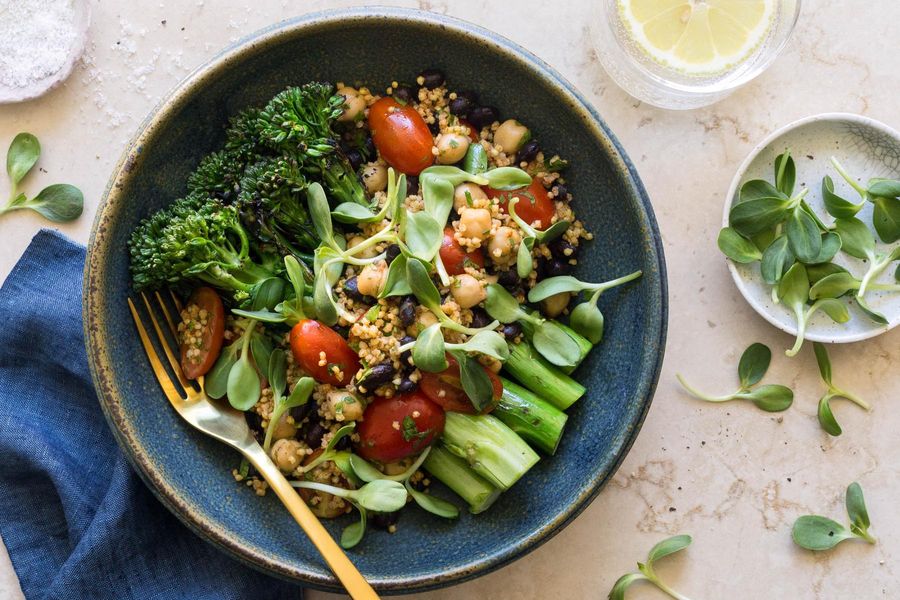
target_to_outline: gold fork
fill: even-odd
[[[222,408],[212,403],[203,390],[202,378],[198,379],[199,391],[185,378],[178,359],[170,346],[148,297],[142,293],[142,298],[159,343],[184,393],[183,397],[161,361],[131,297],[128,304],[148,359],[159,383],[173,407],[190,425],[239,451],[260,473],[319,551],[325,561],[353,599],[378,599],[376,593],[257,442],[251,432],[242,413],[230,407]],[[177,339],[175,323],[161,295],[156,291],[155,298],[172,336]],[[173,303],[180,312],[180,301],[172,294]]]

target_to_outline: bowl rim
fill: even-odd
[[[454,17],[413,9],[389,7],[355,7],[312,12],[262,28],[229,45],[187,75],[150,112],[127,145],[111,175],[100,202],[90,234],[84,271],[83,323],[89,366],[101,408],[124,455],[153,494],[192,531],[236,560],[269,575],[324,591],[343,591],[338,581],[330,575],[325,576],[276,561],[230,538],[227,531],[206,518],[203,512],[185,502],[166,481],[164,475],[140,449],[134,430],[120,404],[119,392],[114,387],[109,353],[96,333],[102,328],[104,305],[108,300],[102,292],[105,275],[97,270],[103,249],[109,250],[105,223],[120,200],[118,196],[146,142],[153,139],[157,127],[232,60],[246,53],[262,53],[269,43],[318,27],[335,28],[347,23],[377,19],[412,26],[446,29],[473,38],[545,81],[586,116],[585,123],[610,151],[616,169],[626,178],[643,212],[639,224],[647,230],[648,250],[654,251],[659,279],[658,333],[644,347],[645,378],[638,383],[638,406],[629,424],[613,443],[614,458],[606,469],[599,470],[580,488],[578,497],[564,510],[530,534],[496,552],[437,575],[393,577],[369,580],[375,589],[391,594],[427,591],[467,581],[496,570],[533,551],[563,529],[587,507],[616,472],[636,439],[652,402],[663,363],[668,321],[668,281],[662,240],[649,196],[624,148],[595,109],[577,89],[543,60],[498,33]]]
[[[826,112],[807,116],[793,121],[777,129],[768,135],[751,150],[738,168],[730,184],[723,207],[722,227],[727,227],[729,222],[728,217],[737,191],[751,163],[765,150],[780,138],[792,131],[823,121],[828,121],[861,124],[885,133],[900,143],[900,132],[875,119],[854,113],[836,112]],[[777,319],[774,314],[752,296],[747,283],[732,260],[725,258],[728,269],[736,286],[747,303],[763,318],[778,329],[794,336],[798,333],[794,325],[786,325]],[[838,336],[807,331],[804,336],[807,341],[826,343],[850,343],[873,338],[889,331],[900,324],[899,314],[889,324],[862,332]]]

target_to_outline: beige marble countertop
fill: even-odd
[[[869,341],[841,346],[832,351],[836,381],[868,399],[875,409],[869,414],[843,403],[836,408],[845,433],[834,439],[820,431],[815,416],[817,399],[822,392],[810,347],[792,361],[780,355],[791,339],[764,322],[740,297],[715,246],[723,198],[735,169],[756,142],[778,127],[802,116],[829,111],[854,111],[900,127],[900,58],[895,25],[900,19],[900,3],[890,0],[865,2],[807,1],[792,41],[768,72],[715,107],[691,112],[665,112],[632,100],[609,80],[595,60],[587,37],[588,0],[556,3],[522,0],[516,4],[473,0],[422,0],[416,2],[383,2],[451,14],[486,26],[520,43],[554,66],[593,102],[633,158],[653,201],[665,245],[670,285],[669,343],[656,397],[641,434],[613,481],[575,522],[541,548],[504,569],[460,586],[415,597],[433,600],[455,598],[592,599],[604,597],[617,577],[632,568],[655,542],[674,533],[692,533],[694,545],[658,568],[666,580],[692,599],[751,598],[897,598],[900,589],[900,521],[894,501],[900,493],[900,414],[891,410],[900,389],[900,329]],[[114,163],[142,118],[171,87],[225,44],[275,21],[313,10],[355,4],[341,1],[231,0],[108,2],[92,0],[93,20],[87,52],[66,84],[43,98],[18,106],[0,106],[0,147],[23,129],[37,134],[44,148],[41,182],[72,182],[86,192],[86,215],[60,230],[85,243],[98,201]],[[733,389],[735,364],[742,350],[754,340],[768,344],[776,355],[769,379],[793,386],[797,400],[788,412],[773,416],[748,405],[706,405],[681,394],[673,377],[678,371],[712,391]],[[833,552],[816,555],[796,548],[790,540],[790,524],[801,514],[817,511],[844,520],[843,491],[854,479],[864,486],[878,546],[847,542]],[[4,279],[34,233],[46,223],[31,215],[15,214],[0,219],[0,280]],[[0,544],[0,598],[21,598],[16,579]],[[629,598],[662,598],[650,586],[634,586]],[[331,596],[311,592],[315,600]]]

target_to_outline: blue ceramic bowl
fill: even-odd
[[[313,80],[368,82],[377,90],[394,80],[413,80],[421,68],[443,68],[453,85],[478,91],[483,101],[528,124],[544,147],[572,161],[566,174],[579,216],[597,236],[585,246],[577,276],[602,281],[642,268],[641,280],[605,294],[600,302],[607,321],[605,339],[576,374],[590,391],[570,411],[569,424],[556,456],[546,458],[486,513],[449,522],[412,508],[404,512],[397,534],[372,531],[350,555],[367,578],[382,592],[410,592],[439,587],[479,576],[514,560],[549,539],[587,506],[625,457],[649,407],[663,357],[667,312],[666,280],[662,246],[649,200],[632,163],[598,114],[572,86],[532,54],[493,33],[457,20],[419,11],[388,9],[356,9],[315,14],[272,26],[231,47],[188,77],[147,119],[114,173],[94,224],[85,273],[85,329],[92,372],[103,409],[120,444],[138,472],[163,503],[199,535],[241,561],[269,573],[324,589],[336,589],[335,582],[316,552],[273,494],[261,499],[229,475],[240,459],[229,449],[189,428],[169,407],[145,360],[124,300],[130,292],[126,241],[137,222],[183,193],[186,177],[203,155],[220,145],[227,117],[248,106],[261,104],[285,86]],[[346,522],[326,524],[336,536]]]

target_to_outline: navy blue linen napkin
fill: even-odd
[[[226,557],[187,529],[157,501],[133,471],[116,444],[99,407],[90,378],[83,341],[81,307],[84,248],[49,230],[38,233],[0,290],[0,533],[27,599],[113,598],[118,599],[263,599],[301,598],[302,589],[263,575]]]

